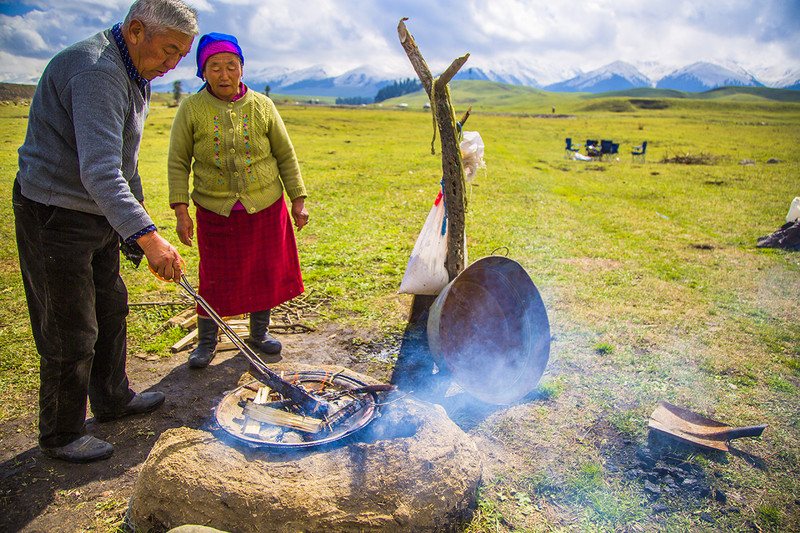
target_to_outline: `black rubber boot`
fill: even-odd
[[[189,367],[199,369],[206,368],[214,358],[217,341],[218,326],[212,319],[204,317],[198,316],[197,322],[198,332],[198,344],[190,354],[188,361]]]
[[[269,334],[268,328],[270,317],[270,310],[255,312],[250,313],[250,338],[252,343],[260,350],[266,354],[280,354],[282,346],[280,342]]]

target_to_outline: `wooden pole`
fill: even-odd
[[[447,85],[467,60],[470,54],[455,59],[439,78],[434,79],[412,36],[406,28],[403,17],[398,26],[398,34],[400,42],[429,97],[439,132],[442,151],[442,162],[443,176],[442,181],[448,228],[448,250],[445,264],[450,280],[454,279],[465,267],[465,180],[460,148],[453,110]]]

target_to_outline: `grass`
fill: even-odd
[[[465,82],[452,90],[457,114],[474,105],[467,129],[480,131],[486,145],[486,171],[480,171],[471,188],[467,227],[469,257],[472,261],[502,248],[525,268],[543,295],[553,332],[550,364],[537,394],[531,401],[489,414],[471,433],[484,445],[502,448],[507,463],[491,463],[469,531],[670,531],[761,528],[770,531],[800,529],[800,506],[793,502],[800,491],[800,322],[796,310],[800,287],[800,254],[754,248],[757,237],[777,230],[798,191],[800,104],[767,100],[755,94],[749,99],[664,98],[637,94],[601,99]],[[297,236],[306,289],[322,290],[333,297],[322,319],[374,330],[377,336],[396,335],[404,325],[411,296],[396,294],[411,248],[438,189],[441,159],[430,154],[431,119],[410,97],[407,111],[373,107],[340,109],[318,106],[280,105],[307,183],[312,223]],[[735,441],[737,451],[720,460],[700,454],[697,462],[732,501],[667,502],[668,512],[654,513],[640,486],[611,466],[624,460],[627,448],[646,445],[646,419],[660,398],[735,425],[770,424],[761,438]],[[8,420],[35,409],[38,368],[16,259],[10,198],[17,149],[24,137],[27,107],[1,106],[0,161],[0,420]],[[152,107],[139,162],[150,211],[166,238],[177,244],[165,177],[167,142],[174,108]],[[161,327],[171,308],[132,307],[129,324],[131,352],[162,355],[178,333]],[[563,159],[564,138],[609,138],[621,143],[619,161],[585,163]],[[122,269],[132,302],[177,300],[176,287],[156,281],[146,269]],[[704,154],[705,165],[667,162],[677,154]],[[648,162],[632,163],[628,153],[647,139]],[[179,246],[191,274],[197,271],[197,250]],[[540,118],[554,105],[573,119]],[[701,518],[701,512],[715,518],[715,526]],[[747,157],[755,166],[737,164]]]

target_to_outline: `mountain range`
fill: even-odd
[[[598,93],[644,87],[651,87],[691,92],[701,92],[724,86],[770,87],[800,90],[800,71],[784,73],[782,78],[769,82],[761,81],[754,75],[734,63],[726,66],[707,62],[699,62],[680,68],[670,70],[656,64],[644,64],[640,67],[621,61],[615,61],[603,67],[585,73],[566,70],[558,72],[537,71],[521,63],[511,62],[487,68],[477,66],[463,68],[453,79],[483,80],[532,87],[552,92],[575,92]],[[337,76],[331,76],[322,65],[301,70],[274,67],[245,72],[248,85],[261,92],[268,84],[271,93],[325,97],[351,97],[373,98],[381,88],[400,80],[390,73],[366,65]],[[188,80],[180,80],[184,91],[196,91],[201,82],[196,78]],[[152,85],[155,91],[172,92],[172,82]],[[561,79],[545,85],[537,80],[549,79]],[[641,71],[651,72],[649,77]]]

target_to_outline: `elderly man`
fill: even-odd
[[[124,22],[67,48],[55,56],[43,72],[31,105],[26,139],[19,151],[19,167],[13,192],[18,251],[33,334],[40,357],[39,446],[46,455],[71,462],[87,462],[110,457],[114,446],[85,433],[87,396],[97,422],[105,422],[129,415],[150,412],[165,402],[163,392],[138,394],[130,389],[126,371],[126,341],[127,291],[119,273],[119,238],[141,247],[150,266],[163,278],[179,280],[181,259],[176,249],[160,236],[142,204],[144,199],[137,161],[144,124],[149,110],[150,80],[169,72],[189,51],[198,29],[196,11],[180,0],[138,0],[132,5]]]

